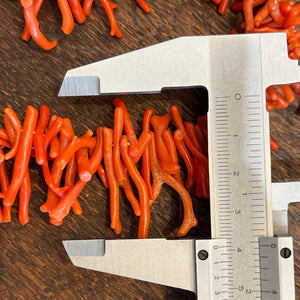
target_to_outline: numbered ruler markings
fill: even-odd
[[[197,275],[204,277],[203,276],[204,272],[208,275],[210,279],[206,278],[197,282],[198,298],[199,299],[229,300],[232,299],[228,291],[228,287],[233,279],[231,272],[232,267],[230,265],[230,254],[227,250],[227,241],[224,239],[212,239],[206,241],[204,246],[202,240],[196,240],[195,243],[196,248],[195,249],[197,254],[196,267]],[[208,259],[202,260],[200,259],[204,256]],[[208,254],[205,256],[205,252]],[[205,279],[208,282],[204,282]]]
[[[277,248],[278,248],[277,238],[260,238],[260,249],[261,271],[261,275],[262,295],[263,299],[270,299],[279,300],[280,298],[279,270],[277,252],[278,252]]]
[[[225,240],[223,244],[216,245],[213,245],[213,251],[218,252],[219,256],[218,261],[217,259],[214,263],[214,276],[214,281],[217,282],[222,280],[222,283],[219,289],[220,290],[215,289],[215,294],[217,295],[221,295],[222,293],[222,299],[231,299],[231,296],[228,289],[230,286],[233,279],[232,276],[232,260],[231,253],[228,252],[227,249],[226,241]]]
[[[258,238],[266,234],[266,221],[264,167],[264,160],[263,141],[264,129],[262,123],[263,109],[260,95],[249,95],[243,96],[238,93],[231,97],[229,96],[215,98],[215,110],[214,121],[216,134],[214,149],[216,149],[215,168],[217,207],[216,205],[218,224],[214,227],[218,236],[227,240],[228,266],[232,280],[228,284],[228,298],[238,299],[247,295],[247,299],[260,299],[260,271]],[[245,113],[244,117],[236,116],[237,112]],[[240,279],[245,274],[249,275]]]

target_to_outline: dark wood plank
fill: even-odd
[[[2,112],[7,106],[11,106],[23,122],[27,105],[32,105],[37,108],[42,104],[49,105],[51,113],[72,119],[77,135],[83,134],[89,127],[94,130],[98,126],[112,126],[113,107],[111,102],[113,98],[108,96],[77,98],[58,98],[57,94],[64,75],[68,69],[90,63],[184,35],[227,34],[232,28],[237,27],[242,16],[236,15],[229,11],[225,16],[218,15],[215,5],[201,1],[178,0],[174,1],[149,1],[152,8],[151,14],[147,15],[131,0],[119,1],[116,13],[117,20],[124,37],[120,40],[109,36],[109,24],[103,8],[99,2],[95,2],[91,14],[83,25],[76,24],[73,32],[68,37],[60,31],[61,17],[55,0],[45,1],[39,15],[41,29],[50,40],[57,39],[59,46],[48,52],[43,51],[32,41],[25,43],[20,38],[24,23],[21,6],[17,0],[0,2],[0,40],[0,108]],[[103,238],[112,239],[116,238],[109,226],[108,192],[100,183],[96,175],[79,196],[84,215],[76,216],[72,213],[64,219],[63,226],[57,227],[50,225],[48,215],[40,212],[39,207],[46,199],[47,189],[42,177],[41,170],[32,159],[30,166],[32,181],[32,195],[30,207],[30,223],[22,227],[17,220],[18,207],[15,203],[12,212],[12,222],[0,225],[0,299],[184,299],[195,299],[193,293],[74,267],[68,258],[61,243],[65,239]],[[288,181],[299,180],[299,120],[297,108],[298,102],[283,111],[272,112],[270,116],[272,136],[280,143],[281,149],[272,156],[272,175],[274,181]],[[136,128],[140,128],[144,110],[151,107],[157,115],[168,112],[172,104],[178,104],[185,120],[194,120],[197,115],[205,110],[207,101],[198,90],[173,90],[154,95],[134,95],[122,97],[127,103]],[[149,237],[174,237],[181,221],[182,209],[178,196],[169,188],[165,186],[159,199],[152,207],[152,219]],[[200,224],[189,233],[188,237],[210,238],[209,212],[209,201],[193,197],[196,213]],[[300,231],[298,226],[300,206],[297,204],[290,207],[290,232],[295,240],[295,265],[297,292],[297,298],[300,294],[300,243]],[[124,230],[119,238],[136,238],[138,221],[122,194],[121,199],[121,219]],[[4,126],[1,118],[0,127]]]

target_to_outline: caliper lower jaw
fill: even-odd
[[[243,299],[243,295],[255,292],[242,286],[234,286],[231,279],[233,271],[226,258],[228,254],[227,239],[193,240],[177,240],[155,239],[139,240],[83,240],[78,248],[78,241],[64,241],[63,243],[70,258],[75,266],[159,284],[191,291],[197,294],[197,298],[211,300],[232,298],[237,299]],[[293,242],[291,237],[260,237],[259,241],[260,255],[260,273],[260,291],[262,300],[290,300],[295,299],[294,274]]]

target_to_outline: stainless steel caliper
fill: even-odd
[[[281,33],[261,34],[183,37],[67,71],[58,96],[70,96],[130,93],[151,93],[160,92],[162,88],[174,88],[203,86],[207,88],[209,97],[208,127],[209,141],[209,159],[211,218],[211,229],[212,235],[210,240],[174,240],[158,239],[136,240],[97,240],[63,241],[66,250],[74,265],[90,269],[143,280],[184,289],[195,292],[199,299],[211,300],[222,299],[274,299],[288,300],[295,299],[292,238],[285,236],[274,236],[273,226],[271,170],[268,114],[265,109],[265,90],[269,85],[291,83],[300,81],[300,72],[297,61],[288,60],[286,36]],[[287,230],[286,214],[287,206],[287,199],[276,199],[273,209],[276,233],[285,234]],[[286,188],[289,195],[290,189],[285,186],[276,184],[272,188],[281,190]],[[294,184],[294,197],[298,198],[299,190],[298,185]]]

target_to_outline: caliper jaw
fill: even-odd
[[[220,299],[226,299],[231,296],[231,278],[232,271],[226,259],[228,252],[225,239],[196,240],[168,240],[164,239],[130,240],[101,240],[62,241],[66,251],[74,266],[79,267],[159,284],[191,291],[197,295],[197,299],[215,300]],[[261,281],[262,300],[290,300],[295,299],[293,244],[291,237],[260,238],[260,249]],[[241,285],[239,288],[241,293],[252,293]]]
[[[300,71],[296,61],[290,60],[287,55],[286,35],[282,33],[264,34],[188,37],[180,38],[95,63],[68,71],[59,92],[59,96],[76,96],[159,92],[164,88],[175,88],[204,86],[208,89],[209,101],[225,93],[229,98],[237,95],[236,101],[249,90],[260,95],[260,100],[264,101],[265,90],[269,85],[290,83],[300,81]],[[159,239],[106,241],[102,240],[63,241],[65,248],[74,265],[90,269],[152,282],[184,289],[195,292],[199,299],[213,300],[243,296],[234,299],[242,299],[255,291],[243,286],[248,277],[236,286],[232,286],[232,266],[227,263],[231,254],[237,256],[238,249],[228,248],[228,244],[234,239],[221,239],[218,230],[212,230],[213,240],[171,240]],[[264,237],[255,239],[256,250],[260,249],[256,267],[262,266],[260,287],[256,293],[264,300],[273,299],[290,300],[295,298],[293,275],[293,259],[292,238]],[[260,236],[272,236],[273,229],[271,195],[271,177],[269,172],[266,176],[266,194],[265,201],[268,230]],[[264,147],[266,170],[270,170],[269,147],[268,142],[269,137],[268,124],[264,124]],[[211,176],[211,204],[216,203],[216,194],[212,188],[214,181]],[[209,111],[209,132],[212,132],[213,119]],[[216,215],[211,213],[212,228],[218,221]],[[262,105],[263,115],[267,121],[267,114]],[[259,286],[260,275],[255,275]],[[264,267],[267,260],[271,268]],[[213,102],[209,102],[210,110],[213,106]],[[266,284],[267,280],[271,280],[271,284]],[[210,160],[210,174],[212,164]],[[241,260],[235,260],[239,264]]]

